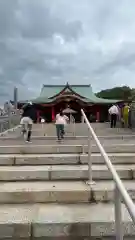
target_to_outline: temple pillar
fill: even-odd
[[[55,110],[53,105],[51,109],[52,115],[52,123],[55,119]]]
[[[98,108],[98,111],[96,113],[96,122],[100,122],[100,112]]]
[[[37,111],[37,123],[39,123],[40,115],[40,113],[38,109]]]

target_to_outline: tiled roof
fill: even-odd
[[[72,91],[76,94],[80,96],[84,102],[99,103],[99,104],[102,103],[106,104],[120,102],[119,100],[114,100],[99,98],[93,93],[91,85],[70,85],[66,84],[68,85],[43,85],[41,92],[39,97],[33,100],[33,102],[38,103],[50,103],[56,100],[57,98],[56,94],[57,95],[60,94],[64,89],[66,92],[71,90]]]

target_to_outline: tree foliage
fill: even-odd
[[[135,91],[135,90],[130,88],[131,87],[125,86],[121,86],[123,87],[117,87],[110,89],[103,90],[97,93],[97,96],[101,98],[109,99],[124,100],[128,100],[132,98],[133,91],[134,93]]]
[[[131,95],[130,99],[135,101],[135,89],[132,89],[131,91]]]

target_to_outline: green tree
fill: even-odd
[[[110,89],[103,90],[97,93],[97,96],[101,98],[109,99],[124,100],[128,100],[132,95],[132,89],[129,89],[131,88],[127,86],[123,86],[121,87],[117,87]]]
[[[135,90],[134,87],[131,91],[131,96],[132,97],[128,98],[135,101]]]

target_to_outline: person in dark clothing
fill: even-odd
[[[36,118],[36,111],[32,103],[33,102],[31,102],[27,103],[27,104],[23,106],[22,110],[23,110],[22,116],[20,124],[22,125],[22,130],[23,136],[26,132],[27,133],[27,137],[26,142],[31,142],[32,127],[33,123],[33,122]]]

